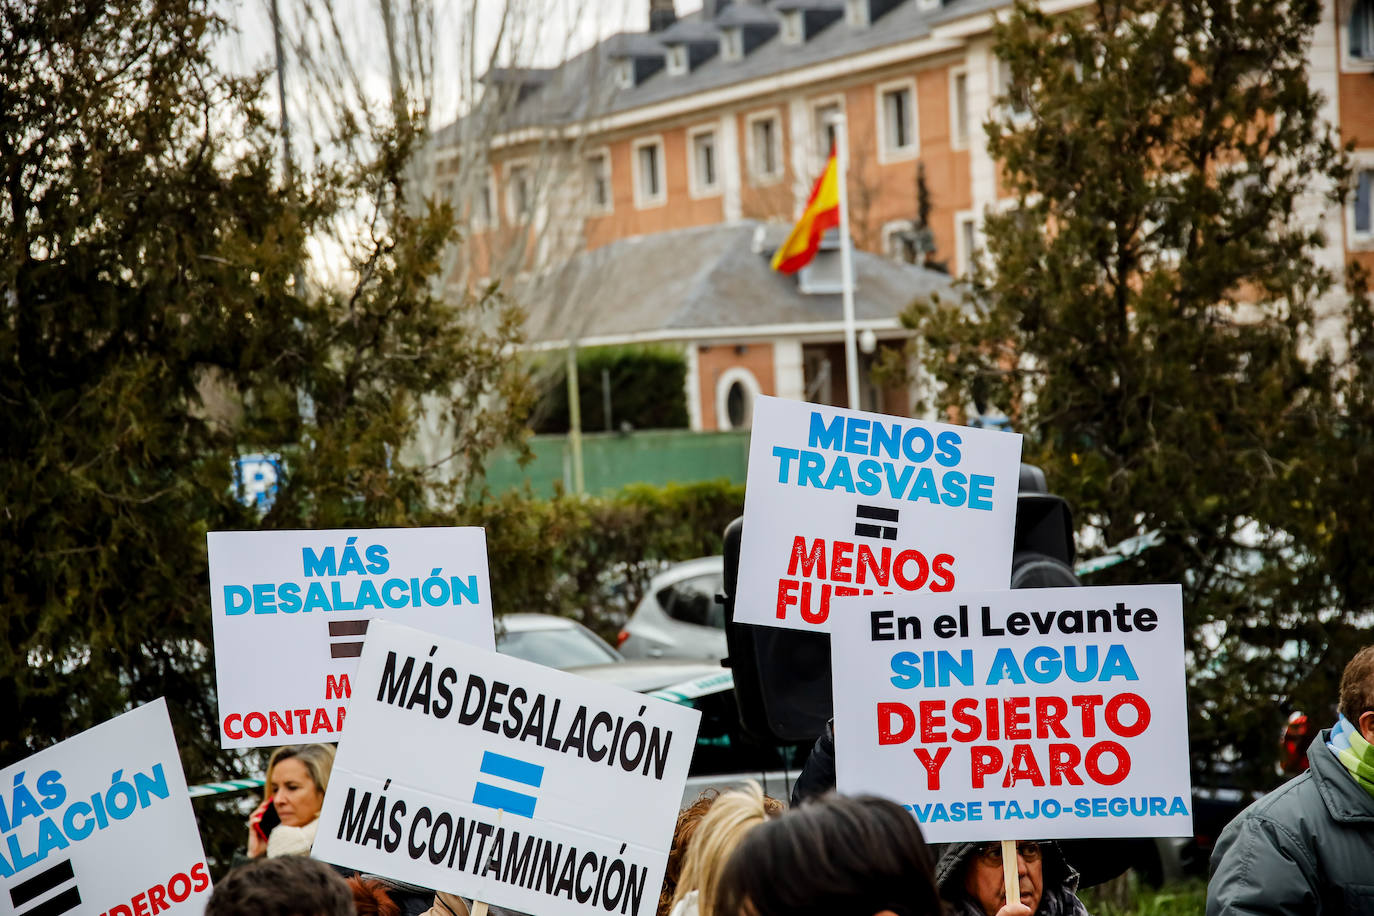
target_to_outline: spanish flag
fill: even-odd
[[[838,165],[836,152],[833,148],[824,170],[815,185],[803,213],[786,240],[775,254],[771,264],[773,269],[786,274],[793,274],[810,262],[818,251],[822,237],[827,230],[840,225]]]

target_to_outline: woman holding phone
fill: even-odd
[[[252,857],[308,854],[313,843],[335,753],[335,746],[323,744],[281,746],[270,756],[264,788],[264,799],[249,818],[248,855]]]

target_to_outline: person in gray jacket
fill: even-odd
[[[1212,857],[1206,916],[1238,914],[1307,914],[1313,916],[1374,916],[1374,646],[1367,646],[1345,667],[1340,686],[1337,724],[1319,735],[1308,750],[1309,770],[1253,804],[1223,830]]]
[[[936,881],[942,898],[949,904],[951,916],[996,916],[1006,907],[1001,845],[997,842],[977,843],[950,843],[941,851],[936,870]],[[1016,844],[1020,900],[1012,903],[1020,903],[1032,916],[1087,916],[1087,910],[1077,896],[1079,874],[1065,858],[1058,844],[1046,841],[1020,841]]]

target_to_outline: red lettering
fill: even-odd
[[[1084,737],[1090,738],[1095,737],[1096,727],[1096,722],[1094,710],[1103,703],[1103,697],[1099,695],[1076,695],[1071,698],[1071,703],[1080,708],[1082,715],[1082,733]]]
[[[104,916],[133,916],[133,912],[127,905],[119,904],[109,910]]]
[[[323,731],[328,733],[331,729],[331,725],[326,710],[322,708],[318,708],[314,710],[314,716],[312,721],[310,730],[312,734]]]
[[[193,891],[197,893],[201,892],[208,888],[210,884],[210,880],[205,862],[195,863],[191,870],[191,875],[195,882],[193,886]]]
[[[831,593],[832,586],[828,583],[820,584],[820,605],[813,610],[811,602],[811,597],[813,589],[811,581],[802,581],[801,586],[801,597],[799,608],[803,620],[809,623],[819,624],[824,622],[828,618]]]
[[[1110,741],[1101,741],[1089,748],[1084,760],[1084,765],[1090,778],[1102,785],[1115,785],[1123,781],[1129,774],[1131,767],[1130,757],[1123,746],[1118,743]],[[1110,753],[1115,759],[1115,770],[1109,774],[1103,772],[1100,765],[1102,756]]]
[[[840,586],[835,586],[834,593],[836,597],[856,596],[860,594],[860,589],[850,586],[838,585]]]
[[[249,737],[256,738],[264,736],[267,732],[267,719],[261,712],[251,712],[243,718],[243,727],[244,731]]]
[[[913,749],[915,754],[927,772],[928,790],[935,791],[940,789],[940,771],[952,748],[946,745],[938,749],[933,758],[925,748],[919,747]]]
[[[167,895],[166,890],[161,884],[152,888],[148,889],[147,893],[151,906],[152,914],[157,914],[170,907],[167,901]]]
[[[978,703],[976,699],[966,697],[955,701],[952,708],[951,718],[965,728],[951,732],[951,738],[956,741],[967,742],[978,739],[982,731],[982,724],[976,713]]]
[[[293,711],[297,719],[299,730],[303,735],[307,730],[307,719],[310,713],[310,709],[298,709]]]
[[[1000,740],[999,705],[997,698],[989,697],[985,700],[986,717],[986,735],[988,741]]]
[[[854,544],[850,542],[837,541],[832,544],[831,572],[830,577],[833,581],[848,582],[854,580],[852,575]]]
[[[903,589],[914,591],[920,589],[924,584],[929,574],[929,568],[927,560],[920,552],[913,550],[906,550],[897,555],[892,571],[892,576]],[[906,576],[905,565],[915,561],[919,574],[915,577]]]
[[[333,675],[326,675],[326,685],[325,700],[351,698],[351,688],[349,675],[345,673],[337,676]]]
[[[890,547],[881,547],[881,562],[875,557],[871,548],[865,544],[859,544],[857,548],[856,573],[856,579],[861,584],[867,582],[871,573],[873,581],[877,584],[884,587],[888,586],[892,552]]]
[[[914,734],[916,726],[915,714],[906,704],[891,702],[881,702],[877,704],[878,726],[878,743],[882,745],[899,744],[910,740]],[[894,715],[901,722],[898,730],[893,731],[892,724]]]
[[[776,611],[777,619],[782,620],[786,618],[788,606],[797,604],[797,598],[794,593],[800,584],[796,579],[780,579],[778,583],[778,595]]]
[[[935,730],[945,727],[944,710],[945,702],[941,700],[924,700],[919,703],[921,722],[921,743],[931,743],[944,742],[948,739],[944,732]]]
[[[294,734],[294,729],[290,719],[291,715],[289,710],[284,715],[274,712],[269,712],[269,729],[274,736],[281,734]]]
[[[1151,711],[1147,702],[1141,696],[1131,693],[1125,693],[1114,697],[1108,702],[1104,711],[1104,719],[1109,729],[1119,736],[1129,738],[1138,736],[1146,730],[1151,720]],[[1129,726],[1122,723],[1119,716],[1121,707],[1129,704],[1135,711],[1135,723]]]
[[[937,554],[932,564],[932,570],[937,581],[933,582],[930,587],[931,592],[947,592],[952,591],[955,585],[955,577],[951,567],[954,561],[954,556],[947,554]]]
[[[1065,784],[1080,786],[1084,784],[1082,779],[1077,775],[1076,770],[1080,760],[1080,753],[1078,748],[1075,744],[1052,743],[1048,746],[1050,769],[1050,786],[1057,786]]]
[[[803,577],[815,576],[818,570],[823,577],[826,568],[825,553],[825,539],[816,539],[809,552],[806,547],[806,539],[801,536],[795,536],[788,568],[788,576],[797,576],[799,566]]]
[[[1012,788],[1020,780],[1029,780],[1035,787],[1043,787],[1045,782],[1041,769],[1036,761],[1030,745],[1026,744],[1017,744],[1013,746],[1011,762],[1003,781],[1003,788]]]
[[[235,730],[241,723],[242,716],[237,713],[232,713],[225,717],[223,728],[226,735],[232,739],[237,740],[241,740],[244,736],[241,729]]]
[[[1070,738],[1069,734],[1062,724],[1062,720],[1067,716],[1068,704],[1062,697],[1052,696],[1042,696],[1035,699],[1037,738],[1043,739],[1050,737],[1051,733],[1056,737],[1063,738]]]
[[[168,880],[167,888],[170,899],[175,903],[184,902],[191,894],[191,879],[184,873],[178,873]]]
[[[346,707],[341,706],[337,708],[336,725],[334,731],[341,733],[342,729],[346,711]]]
[[[1004,700],[1004,738],[1010,740],[1027,740],[1031,738],[1030,724],[1029,697],[1012,697]]]
[[[1001,769],[1003,762],[1002,753],[994,746],[985,745],[970,747],[971,763],[971,777],[972,787],[976,789],[984,788],[985,777],[989,774],[995,773]]]
[[[135,916],[151,916],[147,903],[146,892],[135,896],[132,900],[133,909]]]

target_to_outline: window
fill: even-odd
[[[510,165],[507,171],[507,214],[512,222],[519,223],[528,218],[532,209],[533,201],[530,171],[526,164]]]
[[[951,147],[958,149],[966,148],[969,140],[968,75],[964,69],[950,71],[950,115]]]
[[[493,225],[495,221],[495,192],[494,183],[489,173],[475,196],[474,209],[474,221],[485,226]]]
[[[797,45],[803,43],[805,36],[802,10],[788,10],[783,13],[781,32],[781,38],[784,45]]]
[[[1348,43],[1349,55],[1353,60],[1374,62],[1374,0],[1356,0],[1351,13],[1348,29]]]
[[[1354,194],[1352,196],[1351,211],[1348,226],[1350,234],[1350,248],[1367,249],[1374,248],[1374,162],[1357,153]]]
[[[747,428],[752,424],[752,413],[755,401],[762,390],[752,372],[741,366],[734,366],[721,374],[716,384],[716,418],[718,430],[727,430]]]
[[[1030,111],[1026,103],[1024,93],[1013,93],[1013,78],[1011,66],[1004,61],[997,59],[996,64],[998,79],[998,91],[999,99],[1004,111],[1008,114],[1012,123],[1017,125],[1025,123],[1030,118]]]
[[[689,183],[689,190],[692,196],[697,197],[711,194],[719,191],[716,133],[713,128],[693,130],[689,135],[690,160]]]
[[[651,139],[637,141],[633,147],[635,207],[644,208],[661,205],[666,202],[666,193],[664,184],[663,147],[661,138],[656,137]]]
[[[715,601],[715,595],[724,591],[723,573],[712,573],[702,576],[693,577],[663,588],[656,593],[656,599],[668,616],[681,622],[724,630],[724,607]]]
[[[843,107],[839,98],[816,103],[813,107],[813,128],[814,146],[813,153],[817,171],[835,146],[836,140],[836,126],[834,119],[843,114]]]
[[[978,256],[979,248],[977,229],[977,216],[972,213],[963,213],[956,217],[958,232],[957,244],[958,248],[956,253],[958,273],[962,275],[968,273]]]
[[[632,89],[635,85],[634,63],[629,59],[625,59],[618,62],[616,66],[616,83],[619,88],[624,89]]]
[[[681,44],[670,47],[668,58],[668,74],[676,76],[689,73],[688,49],[686,45]]]
[[[916,131],[914,101],[914,81],[908,81],[898,84],[891,84],[879,87],[880,146],[879,155],[880,163],[913,156],[916,151]]]
[[[848,25],[854,28],[866,28],[869,23],[869,17],[868,0],[846,0],[845,9],[845,18]]]
[[[585,161],[589,208],[594,213],[609,213],[613,208],[612,191],[609,154],[605,151],[598,151],[587,156]]]
[[[750,175],[754,182],[759,184],[777,181],[782,175],[782,158],[780,146],[781,131],[780,118],[775,114],[770,113],[750,118],[748,124],[749,161]]]
[[[737,61],[743,58],[744,54],[742,28],[734,27],[723,30],[721,41],[721,56],[724,61]]]

